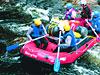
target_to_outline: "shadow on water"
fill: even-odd
[[[46,64],[45,64],[42,62],[37,61],[32,59],[26,58],[28,57],[23,57],[22,61],[22,65],[21,65],[23,68],[23,70],[31,75],[47,75],[51,72],[53,72],[52,69],[53,66]]]
[[[51,71],[52,73],[53,71],[52,72],[52,67],[50,64],[49,66],[44,64],[40,64],[43,62],[39,62],[32,60],[34,59],[28,59],[25,57],[23,57],[21,61],[23,62],[15,64],[13,63],[14,64],[6,62],[4,63],[5,62],[0,62],[0,75],[49,75]]]

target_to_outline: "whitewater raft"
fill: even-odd
[[[53,65],[55,60],[57,56],[57,52],[55,52],[53,51],[57,48],[57,44],[53,43],[49,41],[48,40],[48,45],[46,49],[46,50],[41,49],[36,47],[36,44],[34,42],[30,42],[26,44],[21,48],[20,53],[25,56],[30,58],[33,59],[37,60],[38,62],[42,62],[47,63],[51,65]],[[82,40],[82,41],[77,44],[77,48],[75,48],[75,50],[69,53],[67,51],[65,52],[60,52],[59,56],[60,62],[60,64],[70,64],[74,62],[80,57],[88,50],[99,42],[100,42],[97,37],[92,38],[86,37],[86,38]],[[100,37],[100,34],[98,34],[99,35]]]

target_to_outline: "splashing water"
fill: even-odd
[[[94,71],[81,66],[75,65],[74,66],[74,70],[78,71],[81,75],[98,75],[99,74],[98,70],[94,70]]]

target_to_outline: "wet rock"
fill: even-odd
[[[4,55],[4,54],[6,51],[6,46],[5,41],[1,40],[0,41],[0,56]]]
[[[99,48],[100,50],[100,44],[97,44],[97,45],[93,47],[89,50],[86,52],[88,53],[86,53],[81,57],[83,61],[84,60],[86,62],[88,63],[86,64],[93,64],[98,66],[99,68],[100,66],[100,53]]]
[[[28,14],[24,13],[22,7],[13,6],[7,7],[8,6],[4,7],[2,8],[4,9],[0,10],[0,18],[1,20],[14,21],[19,21],[20,23],[23,22],[30,22],[31,18],[32,17]]]
[[[6,25],[4,24],[4,25],[0,24],[0,37],[1,37],[1,39],[13,38],[14,35],[16,35],[10,30],[7,27],[5,27]],[[7,24],[8,25],[8,24]]]
[[[97,0],[98,4],[99,6],[100,4],[100,0]]]

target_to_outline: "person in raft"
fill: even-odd
[[[33,22],[35,23],[32,23],[30,28],[29,29],[26,34],[30,41],[31,39],[32,41],[32,39],[40,37],[46,34],[45,29],[44,31],[44,26],[41,21],[40,19],[34,19]],[[44,38],[40,38],[42,39],[36,40],[34,41],[39,49],[40,47],[41,49],[42,43],[43,45],[42,49],[44,49],[45,50],[48,44],[47,40]]]
[[[87,3],[86,0],[80,0],[80,2],[78,3],[81,7],[79,11],[78,9],[78,13],[79,13],[81,17],[77,18],[75,19],[79,21],[80,21],[80,26],[88,27],[86,23],[85,19],[91,19],[91,13],[92,11],[90,7]]]
[[[60,48],[60,51],[63,52],[70,52],[75,50],[76,49],[76,43],[75,36],[73,32],[70,27],[70,25],[65,25],[64,27],[64,31],[65,31],[63,35],[63,38],[61,38],[61,44],[57,46],[61,47]],[[56,52],[58,50],[53,51]],[[74,46],[75,48],[73,48]]]
[[[74,20],[76,17],[76,13],[77,13],[75,9],[74,9],[72,4],[70,3],[68,3],[63,7],[67,9],[66,10],[64,13],[65,14],[65,18],[63,19],[68,20]]]
[[[94,29],[96,32],[96,33],[100,33],[100,12],[98,11],[94,11],[92,14],[92,19],[88,21],[93,25],[91,25]],[[95,35],[91,29],[89,29],[89,34],[92,35],[90,34]]]
[[[81,16],[82,19],[91,19],[91,15],[92,11],[90,7],[87,3],[86,0],[81,0],[79,3],[81,6],[82,7]]]

